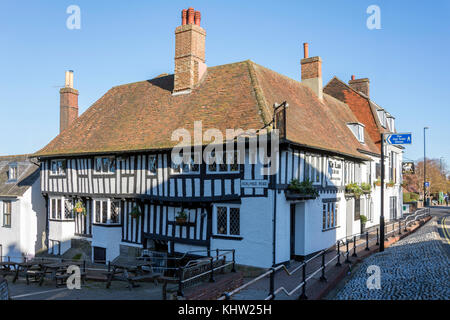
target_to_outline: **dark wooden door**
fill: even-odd
[[[94,263],[97,263],[106,264],[106,248],[96,247],[94,247]]]
[[[294,259],[295,257],[295,208],[296,208],[295,204],[291,204],[290,207],[290,255],[291,259]]]

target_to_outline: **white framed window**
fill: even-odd
[[[9,165],[8,176],[8,181],[10,182],[17,181],[18,175],[18,171],[17,164],[14,163]]]
[[[323,230],[327,230],[338,227],[338,203],[336,202],[329,202],[327,203],[323,203],[323,224],[322,228]]]
[[[200,171],[200,165],[194,161],[195,159],[195,153],[194,153],[190,155],[188,163],[184,162],[184,158],[181,159],[178,164],[173,161],[175,159],[172,159],[171,164],[171,174],[198,174]]]
[[[157,155],[149,155],[148,158],[148,170],[147,170],[149,175],[155,175],[157,174],[158,162]]]
[[[364,125],[360,123],[347,123],[348,128],[350,129],[356,138],[360,143],[365,143],[364,134]]]
[[[74,207],[73,200],[69,199],[65,199],[64,197],[52,197],[49,201],[49,218],[52,220],[73,220],[74,218],[73,209]]]
[[[51,160],[51,172],[50,170],[51,175],[58,176],[67,174],[66,173],[67,164],[66,160],[58,159],[60,160]]]
[[[94,218],[94,223],[99,224],[120,224],[121,222],[120,215],[121,217],[121,201],[114,199],[94,199],[93,202]]]
[[[215,152],[213,150],[209,155],[209,164],[207,164],[207,173],[238,173],[240,172],[239,165],[239,151],[222,152],[216,156]]]
[[[113,157],[95,157],[94,162],[94,173],[97,174],[114,174],[116,170],[116,159]]]
[[[214,222],[213,231],[216,235],[233,236],[239,236],[241,231],[240,224],[240,207],[232,205],[216,205],[214,211]]]
[[[8,228],[10,228],[12,224],[11,220],[12,208],[12,202],[10,201],[3,201],[3,227]]]

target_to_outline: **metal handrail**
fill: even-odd
[[[369,248],[368,244],[375,239],[378,241],[379,235],[378,231],[376,237],[369,237],[368,230],[364,233],[360,233],[338,239],[336,245],[339,251],[329,261],[325,263],[324,256],[329,249],[325,250],[322,250],[312,257],[302,263],[294,269],[290,271],[287,269],[285,265],[281,265],[271,268],[259,276],[230,292],[226,292],[217,300],[225,300],[231,299],[232,296],[264,278],[271,276],[271,292],[264,300],[272,300],[278,293],[283,292],[288,296],[292,295],[300,289],[305,287],[306,283],[314,277],[318,272],[323,271],[323,274],[326,267],[335,260],[342,256],[342,257],[347,256],[347,261],[351,250],[347,247],[347,252],[340,252],[341,243],[346,245],[350,242],[344,242],[349,238],[353,238],[354,242],[353,250],[356,256],[356,248],[366,244],[366,250]],[[277,271],[284,270],[287,275],[291,276],[301,269],[305,271],[307,263],[320,256],[321,254],[323,257],[321,266],[302,280],[302,282],[290,291],[282,286],[275,290],[272,290],[274,278]],[[399,219],[398,222],[400,228],[402,220],[405,224],[404,228],[406,228],[409,223],[415,222],[419,218],[430,214],[431,212],[429,208],[425,208],[418,210],[404,219]],[[366,235],[366,241],[356,245],[356,237],[361,235]],[[414,217],[414,220],[407,223],[406,222],[410,217]],[[395,232],[396,229],[394,229],[385,235]],[[304,298],[306,298],[305,292],[303,294]],[[340,265],[339,259],[337,265]],[[391,224],[394,226],[395,221]],[[423,213],[419,212],[426,211]]]

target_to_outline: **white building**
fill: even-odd
[[[32,257],[45,247],[45,235],[46,211],[44,198],[41,193],[40,184],[40,173],[39,166],[28,159],[26,155],[20,156],[10,156],[0,157],[0,255],[5,259],[9,258],[14,261],[22,261],[22,257]]]
[[[78,118],[78,91],[73,88],[73,72],[67,74],[65,88],[61,89],[61,131],[56,138],[34,155],[41,161],[42,192],[47,201],[49,228],[49,252],[61,255],[71,247],[73,239],[82,239],[91,246],[93,260],[107,261],[142,247],[174,254],[203,249],[203,254],[215,249],[236,249],[237,264],[267,267],[311,254],[334,245],[337,239],[360,232],[360,215],[364,214],[369,218],[368,227],[379,223],[379,187],[374,187],[381,151],[367,129],[369,125],[361,121],[350,106],[323,90],[321,57],[308,57],[307,46],[301,64],[301,82],[287,77],[249,61],[211,67],[205,65],[205,31],[200,25],[200,15],[191,10],[183,12],[182,25],[176,29],[175,75],[163,74],[153,79],[114,87]],[[251,163],[255,156],[245,147],[245,163],[199,164],[192,160],[179,166],[171,159],[171,150],[180,141],[172,139],[172,133],[181,127],[194,138],[194,127],[201,124],[204,142],[194,140],[192,152],[203,152],[210,139],[205,138],[208,129],[217,129],[224,137],[227,129],[258,130],[261,137],[275,127],[280,130],[279,168],[275,175],[263,174],[261,162]],[[318,194],[301,195],[290,192],[288,187],[296,181],[311,181]],[[345,193],[346,185],[368,183],[372,191],[358,198]],[[401,157],[400,151],[393,165],[397,176]],[[85,211],[79,214],[73,207],[80,203]],[[183,223],[175,218],[185,215],[187,220]],[[232,152],[231,159],[241,154]],[[274,112],[276,103],[281,104]],[[131,213],[142,213],[134,217]]]

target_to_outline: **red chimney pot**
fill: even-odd
[[[195,11],[195,24],[199,26],[200,26],[201,20],[201,15],[200,11]]]
[[[351,78],[351,80],[355,80],[355,75],[352,75]]]
[[[187,9],[183,9],[182,12],[182,25],[186,25],[187,23]]]
[[[190,7],[188,10],[188,24],[194,24],[195,12],[194,8]]]
[[[309,46],[308,43],[305,43],[303,44],[304,48],[304,57],[305,59],[309,57],[308,46]]]

